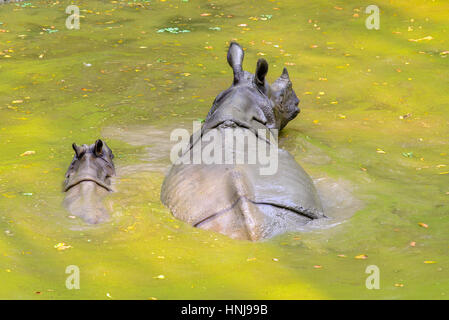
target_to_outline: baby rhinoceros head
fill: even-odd
[[[101,140],[97,140],[95,143],[89,146],[85,144],[78,147],[74,142],[72,146],[75,152],[74,157],[65,175],[64,192],[83,182],[88,181],[94,182],[99,186],[109,191],[110,191],[111,177],[115,176],[115,168],[113,162],[114,155],[109,147]]]
[[[111,149],[101,140],[97,140],[92,146],[85,145],[78,146],[74,143],[72,146],[75,152],[74,157],[65,176],[64,187],[65,194],[64,205],[72,215],[82,218],[86,223],[95,224],[107,221],[110,218],[109,211],[105,197],[111,190],[111,179],[115,174],[115,170],[113,162],[113,155]]]

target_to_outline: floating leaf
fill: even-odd
[[[422,38],[416,39],[408,39],[408,41],[414,42],[418,42],[426,40],[430,40],[435,39],[431,36],[427,36]]]
[[[264,21],[272,19],[273,15],[267,14],[262,14],[261,16],[260,14],[260,19]]]
[[[355,259],[366,259],[369,257],[365,254],[362,254],[355,256]]]
[[[59,30],[45,29],[46,32],[50,34],[53,33],[60,31]]]
[[[157,33],[161,33],[166,32],[174,34],[185,33],[191,32],[189,31],[191,30],[184,29],[180,29],[177,27],[168,27],[164,28],[157,30]]]
[[[419,221],[418,225],[424,228],[428,228],[428,225],[424,223],[420,222]]]
[[[68,249],[73,247],[69,245],[68,245],[63,242],[57,244],[53,247],[55,248],[59,251],[62,251]]]
[[[25,152],[20,155],[21,157],[26,156],[33,155],[37,152],[33,151],[27,151]]]

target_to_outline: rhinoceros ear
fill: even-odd
[[[238,82],[241,77],[243,73],[242,65],[244,57],[244,52],[240,45],[239,44],[235,42],[231,42],[227,55],[227,60],[229,64],[233,70],[234,76],[234,85]]]
[[[254,80],[256,85],[261,86],[263,87],[265,84],[265,78],[267,74],[268,70],[268,64],[266,60],[262,58],[258,60],[255,75]]]
[[[99,157],[101,157],[103,154],[103,141],[99,139],[95,142],[95,144],[94,151],[96,156]]]
[[[75,152],[76,157],[79,158],[80,158],[81,155],[83,151],[83,148],[79,146],[77,146],[75,142],[74,144],[73,142],[72,147]]]

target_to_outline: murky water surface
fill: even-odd
[[[377,1],[381,11],[380,31],[365,29],[365,12],[359,1],[216,1],[152,1],[78,1],[81,12],[81,30],[65,29],[67,1],[34,1],[0,6],[0,164],[0,298],[178,299],[251,298],[267,299],[330,298],[429,298],[446,299],[449,295],[448,249],[449,209],[449,126],[447,1]],[[235,39],[246,48],[245,69],[254,71],[257,59],[264,56],[270,64],[268,79],[274,81],[286,65],[300,101],[301,114],[284,129],[280,142],[313,177],[330,219],[314,223],[301,231],[258,243],[235,241],[224,236],[193,228],[173,218],[159,200],[160,188],[169,164],[169,132],[175,128],[191,129],[192,121],[205,118],[215,96],[230,85],[233,74],[226,61],[227,41]],[[91,144],[101,136],[113,150],[118,173],[110,199],[114,209],[109,223],[91,226],[71,217],[61,206],[63,177],[72,157],[71,142]],[[81,290],[67,290],[65,268],[70,265],[80,266]],[[377,265],[381,272],[380,290],[366,290],[366,266]],[[54,248],[63,242],[65,250]]]

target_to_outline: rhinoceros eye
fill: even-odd
[[[86,152],[84,151],[82,151],[78,156],[77,154],[77,159],[80,160],[85,156]]]

